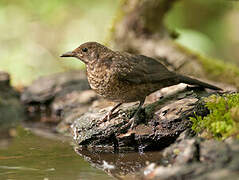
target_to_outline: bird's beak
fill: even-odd
[[[76,55],[77,54],[71,51],[69,52],[67,52],[61,55],[60,57],[75,57]]]

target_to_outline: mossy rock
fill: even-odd
[[[195,117],[190,118],[193,123],[192,128],[192,129],[198,133],[199,133],[205,137],[212,137],[218,139],[224,139],[230,137],[234,137],[239,138],[239,93],[234,93],[232,94],[228,94],[220,96],[221,95],[212,95],[207,98],[204,99],[205,107],[209,110],[209,114],[203,117],[203,116],[196,114],[195,113]]]

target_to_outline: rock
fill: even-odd
[[[0,132],[7,131],[8,131],[9,128],[13,127],[17,124],[24,119],[24,110],[20,102],[19,96],[18,92],[17,92],[11,87],[9,83],[10,81],[10,77],[8,73],[0,71]]]
[[[25,106],[27,110],[29,117],[28,119],[36,120],[40,120],[42,122],[59,123],[62,119],[63,113],[63,109],[67,109],[83,103],[85,107],[82,108],[86,110],[89,105],[82,101],[87,101],[86,93],[84,96],[78,97],[82,91],[87,90],[90,88],[86,78],[85,72],[81,71],[74,71],[68,72],[60,73],[40,78],[35,81],[28,87],[24,90],[21,96],[21,101],[27,106]],[[86,100],[82,100],[83,97]]]
[[[25,89],[21,96],[21,99],[23,103],[27,104],[36,103],[40,104],[41,103],[45,103],[51,101],[56,97],[59,96],[63,96],[64,94],[68,94],[69,92],[81,90],[85,90],[89,89],[89,86],[84,72],[80,71],[71,71],[73,72],[68,72],[60,73],[44,77],[42,77],[33,82],[30,86]]]
[[[89,107],[92,105],[93,101],[95,101],[99,98],[93,90],[88,90],[84,91],[73,91],[69,93],[64,96],[59,97],[54,100],[51,105],[51,109],[53,113],[54,114],[61,117],[62,121],[57,125],[57,131],[63,133],[69,133],[70,127],[73,122],[76,118],[80,116],[84,113],[88,111]]]
[[[1,71],[0,72],[0,85],[3,86],[9,87],[10,85],[10,77],[8,73]]]
[[[168,146],[175,141],[180,134],[182,132],[190,126],[190,122],[188,117],[192,115],[196,109],[201,98],[210,95],[204,91],[199,90],[193,91],[183,90],[180,92],[176,91],[176,94],[171,94],[151,104],[147,105],[141,113],[140,116],[142,123],[137,126],[134,130],[129,130],[129,127],[125,126],[134,112],[137,106],[135,103],[124,104],[120,107],[120,111],[112,118],[108,121],[102,123],[101,121],[112,107],[108,107],[100,110],[96,108],[92,108],[87,112],[81,116],[75,116],[74,121],[71,127],[72,127],[73,136],[79,146],[83,146],[82,145],[90,147],[103,147],[118,150],[128,149],[140,151],[162,149]]]
[[[197,148],[198,144],[198,141],[194,138],[188,139],[188,138],[190,135],[189,134],[185,135],[188,131],[184,131],[176,141],[176,142],[171,145],[171,146],[164,149],[162,153],[164,157],[165,157],[167,162],[180,165],[196,161],[198,160],[198,155],[199,153]],[[185,136],[184,137],[184,138],[181,137]]]
[[[233,140],[230,142],[222,142],[215,140],[209,140],[201,139],[194,137],[195,138],[184,139],[173,144],[167,148],[163,152],[163,159],[168,159],[169,164],[165,165],[157,165],[154,163],[149,164],[146,168],[132,178],[137,179],[158,179],[162,180],[181,179],[189,180],[192,179],[202,180],[207,179],[238,179],[239,175],[239,143],[237,140]]]

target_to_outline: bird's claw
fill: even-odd
[[[118,115],[119,111],[119,109],[117,112],[113,113],[110,111],[104,116],[104,118],[99,121],[98,124],[100,124],[104,122],[109,121],[109,120],[117,115]]]
[[[130,130],[133,130],[137,125],[137,121],[135,117],[134,117],[132,118],[131,118],[129,122],[130,124]]]
[[[110,114],[108,112],[105,117],[104,115],[104,118],[98,121],[100,122],[96,123],[99,125],[100,124],[109,120],[110,120]]]
[[[107,113],[106,116],[101,120],[104,122],[109,121],[112,115],[111,113]]]
[[[129,130],[133,130],[137,125],[137,117],[133,116],[135,117],[133,117],[128,121],[130,122],[128,122],[120,128],[120,130],[124,130],[129,128]]]

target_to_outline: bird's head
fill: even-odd
[[[63,54],[59,57],[74,57],[79,59],[85,63],[86,64],[97,61],[99,58],[100,57],[109,51],[111,51],[111,50],[104,46],[96,42],[87,42],[83,44],[82,44],[77,48],[72,51]]]

